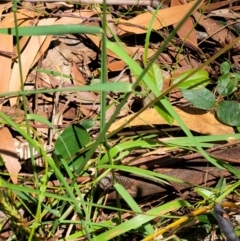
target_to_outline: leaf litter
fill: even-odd
[[[159,175],[161,183],[151,180],[145,172],[126,174],[119,166],[116,180],[135,198],[145,207],[172,200],[177,197],[193,202],[200,201],[190,196],[195,193],[189,188],[198,185],[209,187],[221,177],[232,179],[228,171],[221,171],[215,167],[208,167],[206,159],[198,157],[192,164],[186,157],[196,150],[189,144],[173,144],[175,139],[185,136],[181,131],[176,120],[170,126],[164,116],[160,116],[156,108],[148,108],[131,121],[132,116],[157,97],[141,82],[137,89],[130,97],[109,130],[110,135],[119,128],[119,132],[108,140],[112,147],[116,146],[116,164],[128,167],[139,167],[143,170],[153,171]],[[240,71],[239,53],[240,47],[238,22],[240,5],[236,0],[228,1],[202,2],[194,9],[193,13],[186,21],[156,60],[163,77],[159,79],[163,92],[182,74],[189,70],[198,68],[216,53],[233,41],[237,41],[231,49],[203,69],[209,74],[208,87],[218,98],[214,85],[221,74],[220,65],[226,60],[230,62],[232,71]],[[100,59],[102,39],[100,35],[82,34],[67,34],[65,35],[22,36],[19,43],[21,56],[23,84],[25,90],[45,88],[58,88],[70,86],[83,86],[100,81]],[[145,45],[145,37],[155,9],[144,6],[133,6],[125,4],[109,5],[107,38],[114,43],[118,37],[125,52],[141,66],[145,68],[143,60],[145,53],[149,62],[169,34],[197,2],[189,2],[173,0],[164,2],[158,10],[152,25],[152,31],[147,51]],[[81,123],[88,132],[82,132],[83,138],[89,134],[94,141],[99,134],[100,98],[99,93],[87,91],[83,92],[41,93],[27,97],[27,106],[28,114],[37,114],[40,118],[29,122],[31,129],[31,137],[38,140],[47,152],[52,155],[57,138],[50,126],[40,120],[47,119],[55,129],[61,132],[71,125]],[[18,26],[44,26],[76,24],[101,27],[101,8],[90,4],[83,5],[61,2],[42,1],[37,3],[23,1],[17,12]],[[174,88],[167,97],[174,106],[174,109],[196,137],[225,135],[224,140],[216,138],[211,141],[200,141],[206,149],[211,149],[214,144],[218,144],[218,151],[227,150],[230,156],[238,156],[238,140],[231,142],[236,130],[217,119],[214,111],[205,111],[192,107],[182,95],[178,88]],[[0,92],[7,94],[0,102],[1,112],[24,128],[26,124],[22,98],[8,97],[7,92],[20,91],[21,83],[15,38],[11,35],[0,34]],[[29,145],[14,127],[3,125],[1,132],[2,141],[0,151],[2,160],[1,171],[9,182],[20,185],[35,185],[32,177],[33,169],[30,159],[31,153]],[[110,82],[124,82],[134,83],[137,77],[130,72],[127,63],[111,50],[107,48],[107,61],[108,77]],[[0,28],[14,28],[13,12],[11,11],[12,3],[6,1],[0,4],[1,21]],[[121,93],[107,93],[106,121],[112,116],[121,98]],[[47,224],[44,231],[36,235],[41,241],[44,233],[47,240],[57,240],[71,235],[75,232],[62,226],[59,232],[47,235]],[[82,191],[86,196],[91,180],[97,192],[101,191],[94,182],[94,173],[77,177],[77,182],[82,185]],[[105,200],[116,200],[116,193],[111,191],[114,185],[113,176],[105,175],[111,186],[102,191],[110,190]],[[39,175],[46,167],[44,158],[36,154],[34,164],[38,169]],[[111,212],[102,210],[98,212],[98,221],[111,220]],[[60,186],[53,175],[51,180],[47,180],[46,189],[50,192],[53,185]],[[145,145],[132,145],[135,137],[150,141]],[[233,97],[235,102],[239,102],[239,90],[237,85]],[[232,160],[222,155],[216,156],[212,157],[231,163]],[[173,215],[183,215],[183,211],[174,210]],[[127,213],[122,215],[126,220],[133,215]],[[98,149],[94,155],[103,154],[104,150]],[[128,238],[141,240],[130,233]],[[98,174],[103,173],[101,160]],[[72,179],[66,174],[67,183],[71,183]],[[238,166],[239,158],[235,158],[233,162]],[[101,186],[105,179],[97,179]],[[79,231],[82,228],[77,225],[73,228]],[[45,220],[55,218],[49,214]],[[171,179],[166,179],[163,174],[169,175]],[[121,147],[125,143],[132,147]],[[207,240],[202,237],[194,240]],[[20,213],[28,211],[20,209]],[[4,228],[1,233],[6,235]],[[89,170],[95,168],[90,165]],[[90,125],[89,120],[94,121]]]

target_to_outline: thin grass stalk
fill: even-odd
[[[6,92],[0,93],[0,98],[3,97],[7,96],[11,97],[24,96],[36,94],[53,93],[59,92],[63,92],[90,91],[116,91],[122,90],[122,92],[128,92],[132,91],[131,86],[132,88],[132,85],[127,83],[108,83],[104,84],[97,84],[84,86],[78,87],[80,86],[66,87],[53,89],[47,88],[40,88],[36,90],[20,91]]]
[[[19,40],[20,42],[18,30],[17,8],[17,0],[14,0],[13,6],[12,9],[14,16],[14,22],[16,34],[17,49],[18,55],[19,70],[21,85],[21,91],[24,91],[24,82],[22,70],[22,65],[20,47]],[[42,196],[43,192],[41,192],[46,190],[46,187],[47,179],[46,174],[45,174],[43,178],[44,182],[40,187],[41,193],[38,197],[38,202],[37,207],[36,216],[33,223],[30,234],[29,233],[28,240],[31,241],[34,237],[35,231],[39,223],[40,216],[41,210],[41,204],[44,197]],[[33,146],[29,142],[29,147],[31,163],[32,164],[33,172],[35,183],[39,183],[39,182],[36,170],[34,156],[33,150]],[[27,101],[26,96],[22,96],[23,102],[24,114],[25,118],[27,135],[31,136],[29,121],[27,118],[28,113],[27,112]],[[47,169],[47,164],[46,167]]]
[[[161,8],[162,4],[163,3],[161,3],[154,12],[152,16],[151,20],[148,27],[145,39],[144,52],[143,59],[143,63],[145,67],[147,65],[148,51],[150,42],[150,38],[151,34],[154,21],[154,20],[156,17],[159,9]]]
[[[102,27],[103,31],[102,35],[101,58],[101,83],[103,84],[107,83],[107,78],[108,80],[107,73],[107,58],[106,41],[107,21],[106,17],[107,11],[106,0],[104,0],[103,3],[102,23]],[[102,131],[103,127],[104,128],[106,120],[106,91],[102,91],[101,93],[100,104],[101,108],[100,113],[100,130]]]
[[[14,16],[14,22],[16,34],[16,42],[18,57],[19,68],[19,72],[21,84],[21,91],[24,91],[24,83],[22,69],[21,53],[19,41],[19,35],[17,17],[17,0],[14,0],[12,9]],[[29,147],[30,153],[31,161],[35,183],[38,183],[39,181],[38,176],[36,170],[35,162],[34,157],[33,148],[31,144],[32,143],[29,143]],[[27,134],[30,136],[31,135],[29,121],[27,117],[28,113],[27,112],[27,101],[26,96],[23,95],[22,97],[23,101],[24,114],[25,118]]]
[[[107,75],[107,29],[108,25],[107,20],[107,0],[103,0],[103,4],[102,25],[103,30],[102,37],[102,42],[101,63],[101,82],[103,83],[107,83],[108,76]],[[101,133],[104,129],[106,122],[106,117],[107,105],[106,101],[107,95],[106,91],[102,91],[101,94],[101,104],[100,127],[100,131]],[[106,133],[105,131],[105,135],[103,139],[103,144],[106,150],[108,157],[109,161],[113,166],[113,161],[111,156],[110,153],[110,147],[107,141]],[[120,210],[121,207],[120,198],[117,193],[117,206]],[[113,180],[114,183],[117,183],[115,175],[114,170],[112,170]],[[118,211],[118,219],[121,224],[121,211]],[[118,240],[122,239],[119,235]]]

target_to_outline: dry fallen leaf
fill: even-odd
[[[203,3],[203,5],[199,8],[205,12],[207,12],[215,10],[223,7],[227,5],[229,5],[235,2],[240,1],[238,0],[228,0],[224,1],[211,3],[207,2]]]
[[[31,37],[26,47],[22,53],[21,55],[22,65],[22,73],[24,82],[26,78],[30,68],[40,48],[46,37],[47,36],[34,36],[32,37]],[[19,63],[14,63],[14,64],[11,75],[9,85],[9,91],[17,91],[20,89],[21,83],[19,72]],[[50,25],[54,23],[55,19],[49,18],[47,19],[43,19],[39,21],[39,26],[44,25]],[[16,102],[17,98],[12,98],[11,97],[10,102],[12,106],[17,103]]]
[[[204,19],[204,18],[201,13],[200,13],[196,11],[193,15],[198,24],[205,28],[206,31],[211,38],[215,41],[222,47],[226,46],[227,44],[232,42],[236,39],[235,35],[220,23],[217,21],[211,18],[208,18]],[[240,49],[240,41],[238,41],[236,45],[232,48],[236,51],[239,51]]]
[[[2,158],[5,163],[6,169],[7,169],[11,179],[14,184],[17,184],[17,180],[19,171],[20,171],[21,167],[20,163],[19,163],[13,138],[8,128],[5,127],[0,129],[1,142],[0,143],[0,153]]]
[[[8,89],[11,72],[11,66],[12,62],[11,57],[12,56],[0,55],[0,79],[3,81],[0,81],[0,92],[6,92]],[[0,50],[5,51],[12,52],[13,50],[13,36],[9,35],[0,35],[0,44],[1,42]],[[7,27],[12,27],[13,21],[13,19],[11,15],[9,15],[0,23],[0,27],[2,28]],[[2,104],[1,103],[0,106],[0,110],[2,106]]]
[[[177,32],[178,35],[184,42],[187,41],[194,45],[194,46],[198,46],[196,31],[193,24],[193,20],[190,18],[188,18]],[[182,4],[180,0],[172,0],[171,2],[171,6],[181,6]],[[173,27],[176,28],[177,24],[174,24]]]
[[[7,10],[11,8],[12,6],[12,2],[7,2],[9,3],[1,3],[0,8],[0,14],[2,17],[2,13]]]
[[[76,63],[74,62],[72,62],[71,71],[71,75],[73,79],[73,84],[77,86],[84,86],[86,83],[86,81],[83,74],[82,73],[79,69]]]
[[[185,111],[178,108],[174,107],[174,109],[178,114],[184,122],[189,129],[199,133],[207,135],[228,134],[234,133],[233,128],[229,126],[224,125],[217,121],[213,114],[202,111],[198,109],[192,108],[186,108]],[[155,109],[148,109],[139,115],[139,116],[129,123],[128,124],[128,120],[135,114],[129,115],[119,120],[112,124],[110,128],[109,127],[109,132],[111,132],[122,126],[123,124],[127,123],[126,127],[153,125],[168,124],[157,112]],[[180,126],[175,120],[173,125]]]
[[[196,0],[191,2],[183,5],[171,7],[170,8],[160,9],[157,14],[156,19],[154,20],[152,28],[155,30],[158,30],[164,27],[180,22],[184,17],[192,8],[196,3]],[[139,34],[146,33],[150,23],[153,16],[153,13],[147,12],[146,13],[140,14],[133,18],[129,20],[125,20],[121,19],[120,18],[118,26],[119,30],[117,34],[122,35],[128,32]],[[195,11],[199,8],[202,2],[195,9]]]
[[[110,71],[122,71],[124,69],[125,65],[124,61],[120,60],[116,61],[115,61],[108,64],[107,67]]]

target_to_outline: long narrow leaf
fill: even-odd
[[[82,33],[89,34],[97,34],[102,32],[102,29],[98,27],[91,26],[77,25],[69,24],[71,25],[64,25],[44,26],[37,26],[31,27],[33,26],[25,27],[20,27],[18,28],[18,32],[19,36],[34,36],[49,35],[53,35],[74,34],[78,34]],[[16,36],[16,29],[14,28],[0,28],[0,34],[12,35]]]

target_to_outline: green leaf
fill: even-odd
[[[216,110],[217,115],[220,120],[225,123],[231,126],[240,126],[240,107],[239,103],[232,101],[222,101],[218,106]]]
[[[214,197],[214,196],[213,192],[207,189],[199,187],[197,187],[193,189],[195,190],[195,191],[205,199],[209,200],[209,199]]]
[[[203,214],[205,215],[200,215],[197,217],[197,221],[198,220],[202,223],[209,224],[210,225],[209,228],[212,226],[212,221],[211,223],[207,215]]]
[[[96,124],[96,122],[94,120],[90,119],[86,119],[81,122],[80,123],[85,129],[89,129],[95,126]]]
[[[205,86],[210,82],[208,72],[204,70],[199,70],[198,72],[194,74],[189,78],[187,79],[178,86],[179,88],[186,89],[201,88]],[[188,70],[182,74],[177,78],[173,81],[173,84],[175,84],[177,83],[194,71],[195,70]]]
[[[216,101],[214,96],[212,93],[212,92],[205,88],[200,88],[202,89],[194,89],[190,90],[186,89],[180,89],[181,92],[184,97],[185,98],[196,107],[205,110],[211,110],[214,106]]]
[[[223,62],[220,66],[220,70],[222,74],[225,74],[230,72],[230,65],[228,61]]]
[[[234,73],[235,77],[237,80],[238,81],[240,81],[240,74],[236,73]]]
[[[162,71],[158,64],[154,63],[150,68],[148,74],[149,72],[149,75],[152,79],[156,85],[157,87],[160,91],[162,90],[163,82],[163,78]]]
[[[168,109],[165,106],[162,102],[158,102],[155,104],[154,105],[155,110],[161,115],[159,116],[161,116],[168,122],[166,123],[172,124],[174,119],[173,119],[169,113]]]
[[[55,150],[57,154],[59,154],[65,159],[71,160],[73,164],[73,166],[72,166],[74,170],[78,167],[79,163],[84,160],[85,156],[83,153],[79,158],[79,156],[72,158],[76,153],[90,141],[90,137],[88,133],[85,128],[81,125],[77,124],[75,124],[68,127],[62,132],[60,136],[56,141],[55,146]]]
[[[218,92],[223,96],[226,96],[230,94],[234,89],[237,85],[238,81],[234,73],[227,73],[219,77],[217,87]]]
[[[220,194],[223,194],[223,189],[226,188],[226,179],[223,177],[221,177],[218,182],[215,188],[216,189],[220,189]]]

